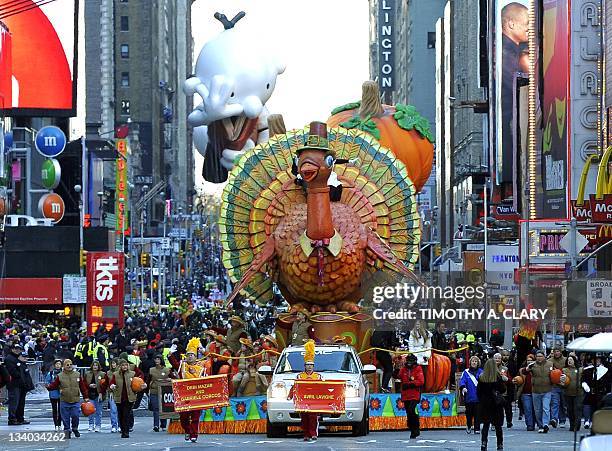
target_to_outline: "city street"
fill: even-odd
[[[157,450],[174,450],[212,448],[273,449],[280,450],[308,448],[322,450],[368,449],[373,448],[382,449],[480,450],[480,436],[469,435],[462,429],[455,429],[423,431],[417,440],[410,440],[408,431],[390,432],[372,432],[366,437],[354,437],[342,433],[326,434],[323,430],[317,443],[304,443],[298,433],[283,439],[269,439],[264,435],[200,435],[197,444],[185,443],[182,435],[152,432],[150,412],[143,409],[135,411],[135,428],[129,439],[121,439],[119,434],[111,434],[107,411],[104,412],[102,433],[87,432],[87,420],[82,417],[80,427],[81,437],[77,439],[73,438],[68,441],[27,441],[27,436],[16,435],[23,433],[32,433],[53,432],[49,426],[51,413],[50,403],[42,400],[28,403],[25,416],[31,419],[31,425],[7,427],[3,417],[0,428],[0,450],[16,450],[47,451],[68,449],[73,450],[114,450],[118,448]],[[546,435],[526,431],[524,424],[516,422],[512,430],[504,429],[505,451],[530,449],[530,451],[549,450],[573,450],[573,435],[566,429],[553,430]],[[494,434],[489,439],[489,449],[496,449]]]

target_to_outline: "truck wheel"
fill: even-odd
[[[364,411],[364,415],[362,419],[359,423],[354,424],[352,427],[352,435],[355,436],[363,436],[367,435],[368,431],[368,420],[367,415]]]
[[[287,426],[285,425],[274,425],[274,424],[270,422],[269,418],[267,418],[267,427],[266,429],[268,438],[279,438],[286,437],[287,433]]]

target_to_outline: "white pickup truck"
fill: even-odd
[[[365,375],[376,372],[376,368],[372,365],[363,365],[353,347],[346,345],[316,345],[315,350],[315,371],[321,374],[323,380],[346,380],[345,399],[346,412],[342,414],[321,414],[320,425],[350,425],[354,436],[361,436],[369,434],[369,388]],[[267,437],[281,437],[287,435],[287,426],[300,424],[300,414],[295,412],[293,400],[287,399],[290,390],[298,374],[304,370],[304,346],[290,346],[283,350],[274,369],[269,366],[261,366],[258,373],[273,376],[267,392]]]

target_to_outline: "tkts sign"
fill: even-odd
[[[116,252],[90,252],[87,256],[87,333],[91,334],[97,331],[100,325],[110,331],[115,322],[119,323],[119,327],[123,327],[124,276],[124,254]]]

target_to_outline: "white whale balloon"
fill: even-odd
[[[194,76],[184,82],[184,91],[186,95],[199,95],[202,100],[188,116],[188,123],[194,127],[193,139],[197,150],[205,157],[203,174],[205,179],[212,182],[226,181],[227,173],[234,166],[234,160],[256,144],[267,140],[267,112],[265,104],[273,93],[278,75],[284,72],[285,66],[271,55],[268,47],[260,35],[249,30],[234,26],[245,14],[241,12],[231,20],[216,12],[215,17],[223,23],[225,30],[204,45],[197,59]]]

